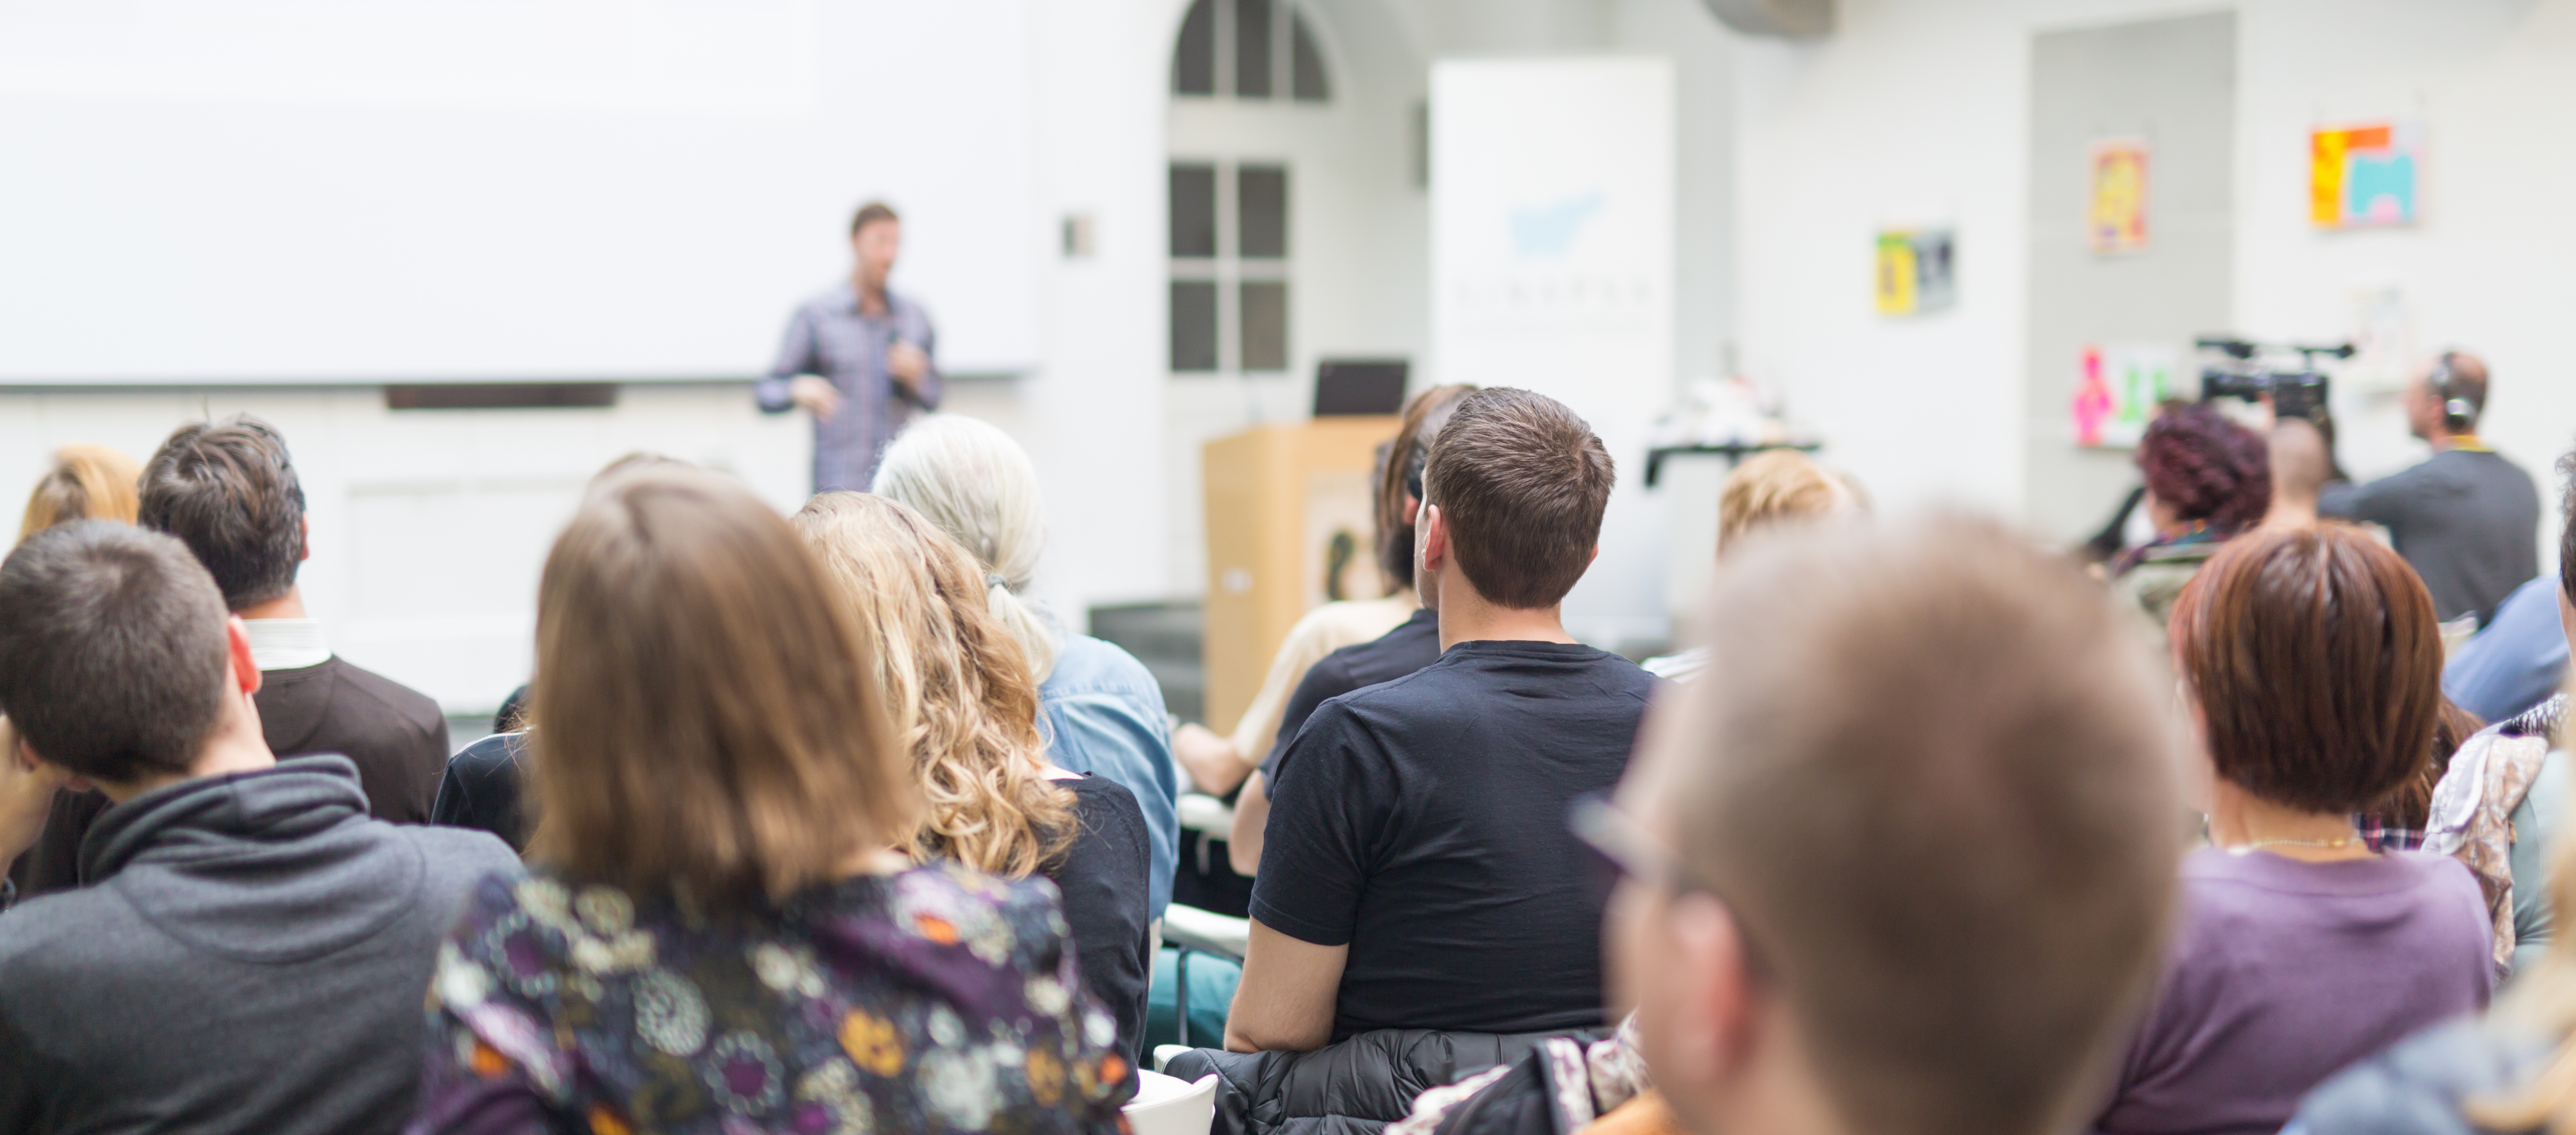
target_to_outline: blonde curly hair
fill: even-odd
[[[1061,856],[1077,834],[1072,792],[1050,782],[1038,724],[1038,693],[1021,643],[988,608],[986,581],[971,553],[914,509],[889,498],[851,491],[816,495],[789,520],[838,582],[869,641],[879,687],[921,783],[925,804],[919,829],[896,846],[917,861],[944,856],[989,873],[1022,878]]]

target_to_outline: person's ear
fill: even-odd
[[[50,772],[61,780],[63,786],[73,791],[88,791],[95,787],[88,779],[46,760],[31,747],[22,736],[12,730],[7,733],[11,741],[6,759],[14,762],[22,773]]]
[[[232,682],[242,696],[254,696],[263,684],[263,677],[253,655],[245,622],[238,616],[230,616],[227,621],[228,658]]]
[[[1418,515],[1422,506],[1421,499],[1408,493],[1404,498],[1403,506],[1401,511],[1403,524],[1414,525],[1418,523]]]
[[[1736,917],[1721,901],[1704,894],[1674,896],[1668,916],[1680,969],[1686,976],[1678,988],[1680,1021],[1671,1058],[1688,1068],[1690,1077],[1708,1084],[1722,1084],[1737,1078],[1753,1063],[1764,1034],[1762,1017],[1767,998],[1753,971],[1750,953]]]
[[[1446,562],[1448,539],[1444,515],[1438,506],[1423,504],[1417,528],[1420,552],[1418,569],[1425,572],[1435,572]]]
[[[309,516],[299,519],[299,551],[298,558],[299,562],[310,559],[310,525]]]
[[[1592,548],[1587,559],[1587,566],[1591,563],[1596,562],[1599,554],[1599,547],[1596,543]]]

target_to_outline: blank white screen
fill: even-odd
[[[847,274],[846,220],[860,201],[882,196],[904,213],[906,248],[894,284],[930,306],[950,373],[1023,370],[1035,360],[1034,270],[1043,246],[1030,188],[1020,0],[20,0],[0,6],[0,383],[739,377],[766,367],[792,304]]]

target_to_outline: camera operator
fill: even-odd
[[[2477,356],[2455,351],[2442,353],[2407,390],[2405,404],[2412,434],[2432,446],[2433,457],[2407,470],[2369,483],[2328,485],[2319,502],[2319,512],[2327,517],[2379,523],[2389,529],[2395,549],[2411,564],[2430,590],[2440,619],[2447,622],[2472,614],[2485,627],[2506,595],[2538,575],[2536,541],[2540,504],[2533,478],[2480,441],[2474,431],[2488,394],[2489,369]]]

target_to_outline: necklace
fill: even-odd
[[[2301,847],[2323,849],[2339,849],[2361,843],[2361,839],[2356,835],[2323,840],[2307,839],[2267,838],[2230,846],[2225,850],[2234,855],[2244,855],[2260,849],[2272,847]]]

